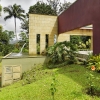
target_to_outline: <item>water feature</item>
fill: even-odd
[[[22,52],[24,47],[26,44],[25,42],[20,51],[20,52],[12,56],[22,56]]]

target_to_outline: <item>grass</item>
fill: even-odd
[[[0,76],[2,71],[1,63],[0,64]]]
[[[0,100],[52,100],[52,98],[50,90],[50,86],[52,82],[53,76],[53,74],[55,74],[56,84],[56,86],[55,86],[57,90],[55,93],[55,100],[100,100],[100,98],[95,96],[94,97],[86,94],[83,90],[85,87],[87,83],[86,72],[89,72],[84,66],[80,65],[68,65],[63,67],[52,69],[43,68],[43,66],[39,65],[36,69],[26,72],[23,76],[23,80],[22,80],[11,85],[6,87],[0,88]],[[98,74],[100,73],[95,73],[96,76],[100,75]],[[33,79],[27,80],[30,77]],[[28,84],[29,83],[31,84]]]

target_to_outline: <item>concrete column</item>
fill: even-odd
[[[36,34],[32,35],[30,35],[29,38],[29,54],[32,55],[36,55],[37,54],[37,50],[36,45],[37,45],[36,42]]]

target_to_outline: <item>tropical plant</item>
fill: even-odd
[[[21,26],[22,31],[28,34],[29,32],[29,23],[28,14],[26,14],[26,17],[25,17],[23,21],[22,19]]]
[[[16,27],[16,18],[21,19],[19,20],[23,20],[24,17],[25,19],[25,15],[22,13],[26,12],[21,8],[21,5],[14,4],[13,6],[11,5],[7,7],[4,7],[3,9],[5,13],[9,13],[8,14],[5,18],[4,16],[4,20],[10,19],[10,18],[14,17],[15,26],[15,30],[16,38],[17,40]]]
[[[87,61],[87,66],[90,70],[91,68],[91,66],[95,66],[96,70],[96,71],[100,71],[100,55],[94,55],[92,56],[93,55],[89,56],[88,60]]]
[[[76,53],[75,53],[77,49],[72,43],[65,41],[64,42],[60,42],[56,43],[52,46],[48,47],[47,52],[47,56],[51,59],[48,61],[54,64],[60,63],[65,61],[69,61],[69,63],[74,63],[76,61],[75,57]]]
[[[95,96],[99,96],[100,94],[100,89],[96,83],[96,81],[97,83],[100,78],[94,75],[95,70],[96,70],[95,66],[91,66],[91,68],[90,72],[86,72],[87,78],[87,82],[86,89],[85,89],[87,94],[91,95],[92,96],[97,95]]]

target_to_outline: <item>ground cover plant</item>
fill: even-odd
[[[74,65],[65,65],[67,66],[51,69],[49,69],[40,64],[36,68],[29,71],[25,73],[24,74],[21,81],[18,82],[6,87],[0,88],[0,100],[53,100],[51,93],[55,93],[54,94],[54,100],[99,100],[100,98],[94,95],[95,96],[88,95],[84,90],[86,86],[87,86],[89,81],[88,81],[86,72],[90,72],[90,70],[86,69],[84,66],[80,65],[72,64]],[[56,85],[53,86],[55,87],[51,87],[51,85],[53,81],[54,78],[56,81]],[[94,71],[93,75],[95,76],[99,76],[99,73],[95,73]],[[55,89],[57,90],[52,92],[51,89]],[[30,79],[27,77],[31,76],[31,78]],[[100,83],[99,80],[96,84]],[[54,76],[55,74],[55,78]]]

